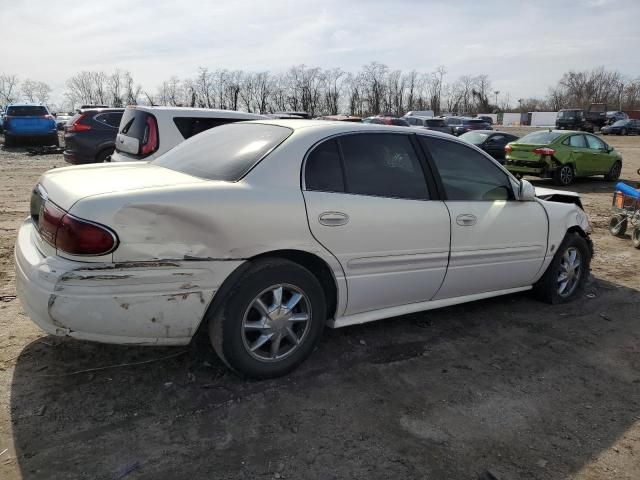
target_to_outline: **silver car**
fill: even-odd
[[[35,323],[51,334],[119,344],[179,345],[188,343],[199,329],[207,328],[215,351],[234,370],[248,376],[264,378],[286,374],[311,354],[326,325],[335,328],[532,289],[544,300],[559,304],[577,296],[589,273],[591,253],[590,226],[576,193],[539,191],[526,181],[518,181],[484,152],[449,135],[401,127],[306,120],[267,120],[228,124],[198,134],[153,161],[67,167],[49,171],[41,177],[32,194],[31,215],[19,230],[15,254],[17,289],[22,304]]]

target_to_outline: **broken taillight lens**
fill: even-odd
[[[108,228],[92,222],[74,217],[47,200],[43,203],[38,220],[38,229],[42,238],[56,248],[66,253],[74,255],[105,255],[114,250],[118,243],[117,236]]]

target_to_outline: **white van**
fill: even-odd
[[[140,160],[150,161],[163,154],[186,139],[208,129],[229,123],[246,120],[267,119],[264,115],[253,114],[227,110],[181,107],[139,106],[127,106],[120,123],[115,143],[115,151],[111,157],[111,162],[120,162]]]

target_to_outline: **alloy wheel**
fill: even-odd
[[[560,267],[557,279],[557,289],[558,295],[564,298],[568,297],[574,292],[580,281],[582,274],[582,260],[580,251],[574,247],[569,247],[565,252],[560,262]]]
[[[573,178],[573,169],[568,165],[563,165],[565,166],[561,167],[560,174],[560,179],[562,184],[564,185],[568,185],[572,182]]]
[[[291,355],[301,344],[309,331],[311,323],[311,303],[303,291],[293,285],[285,284],[277,284],[269,287],[258,294],[250,303],[245,312],[241,326],[243,343],[248,353],[254,358],[260,361],[267,362],[279,361]]]

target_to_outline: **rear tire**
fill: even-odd
[[[622,236],[625,234],[628,224],[626,216],[620,215],[614,215],[611,219],[609,225],[609,230],[612,235],[617,236]]]
[[[7,134],[5,134],[4,137],[4,146],[7,147],[11,147],[15,145],[14,139]]]
[[[114,150],[112,149],[105,149],[98,152],[98,153],[95,158],[95,162],[98,163],[102,163],[107,162],[107,158],[112,154]]]
[[[620,161],[616,161],[613,165],[608,173],[604,175],[604,179],[607,181],[616,181],[619,179],[621,172],[622,167],[622,163]]]
[[[632,243],[635,249],[640,249],[640,226],[636,226],[633,231],[632,234]]]
[[[590,271],[591,252],[585,239],[577,233],[567,233],[546,271],[534,286],[533,291],[539,299],[551,304],[565,303],[573,300],[579,296],[582,292]]]
[[[309,270],[291,261],[275,258],[266,258],[256,262],[242,274],[217,310],[208,314],[210,340],[218,356],[233,370],[247,377],[263,379],[285,375],[294,369],[310,355],[320,338],[326,321],[326,300],[321,284]]]
[[[554,182],[558,185],[563,186],[567,186],[572,184],[574,180],[575,176],[574,171],[572,166],[568,164],[564,164],[559,166],[554,173]]]

